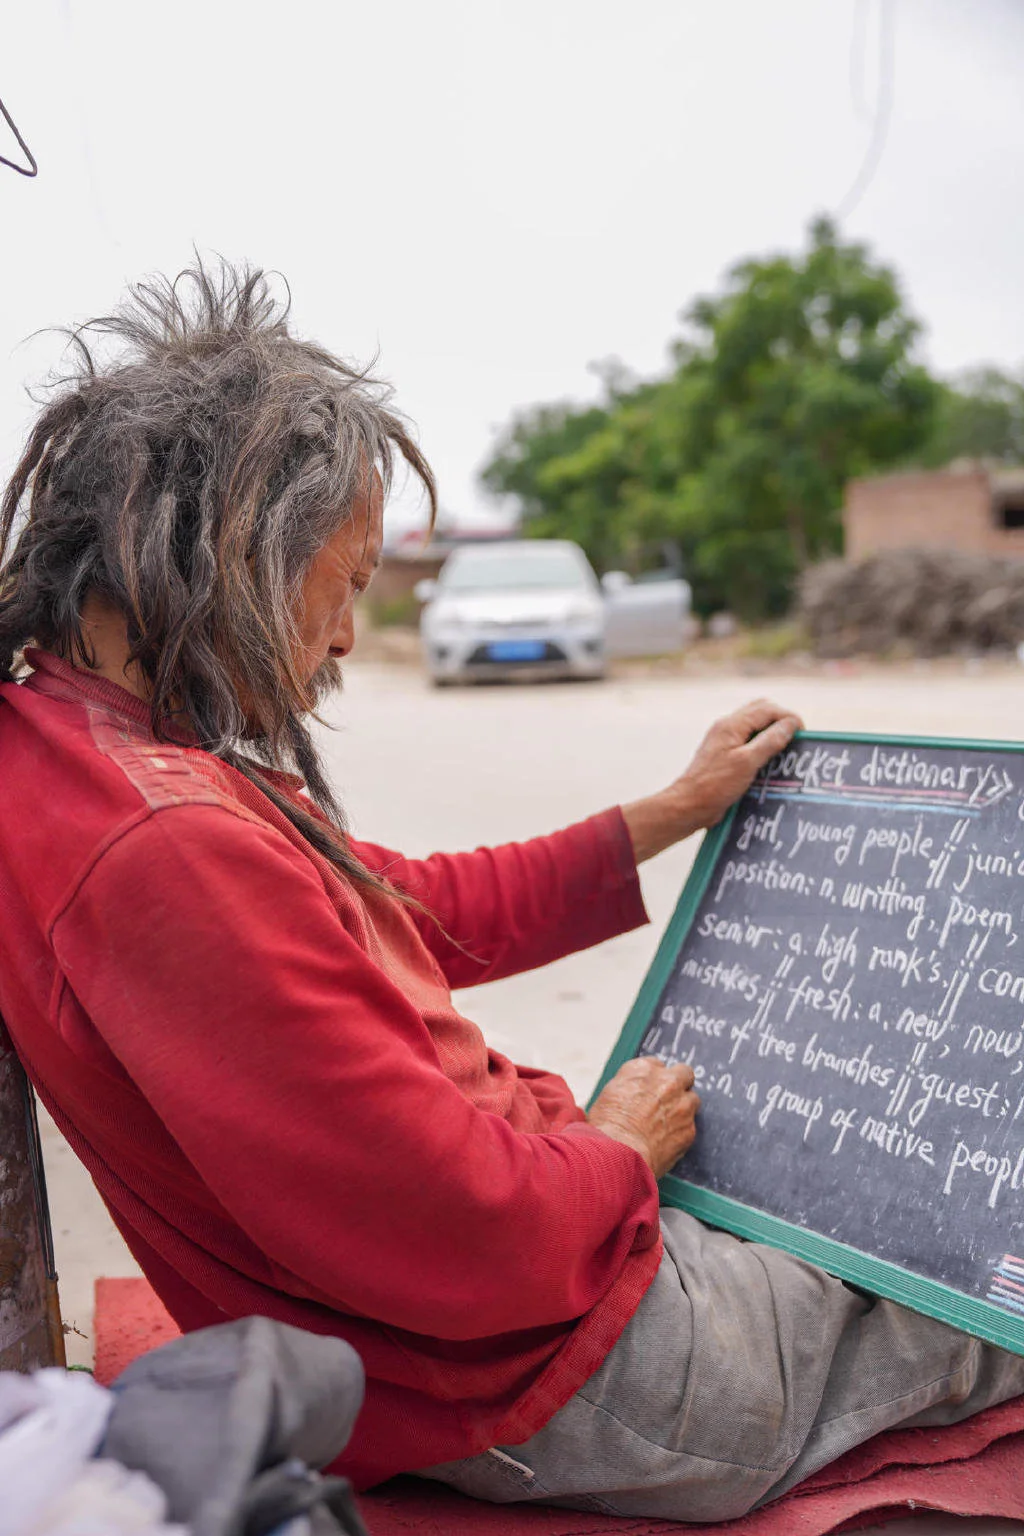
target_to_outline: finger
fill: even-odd
[[[652,1078],[659,1078],[671,1072],[670,1066],[659,1057],[655,1056],[637,1058],[643,1065],[641,1069],[641,1075]]]
[[[671,1068],[672,1076],[686,1089],[691,1089],[695,1081],[695,1075],[692,1067],[684,1063],[678,1063]]]
[[[728,722],[734,724],[745,740],[777,721],[793,713],[769,699],[761,698],[748,702],[726,718]]]
[[[788,714],[772,723],[762,730],[747,743],[743,750],[746,756],[748,765],[755,772],[770,762],[772,758],[787,746],[796,732],[802,728],[802,722],[799,717],[793,714]]]
[[[741,744],[746,745],[761,732],[781,721],[789,719],[798,721],[797,728],[802,728],[802,723],[794,711],[785,709],[771,700],[759,699],[749,703],[727,718],[727,723],[739,738]]]
[[[665,1065],[657,1057],[649,1056],[640,1056],[627,1060],[618,1070],[615,1076],[625,1079],[655,1076],[666,1070]]]

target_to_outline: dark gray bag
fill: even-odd
[[[367,1535],[345,1479],[319,1476],[316,1470],[335,1459],[348,1441],[364,1396],[364,1372],[357,1354],[341,1339],[311,1334],[260,1316],[193,1332],[135,1360],[113,1383],[115,1402],[100,1455],[146,1473],[167,1495],[170,1519],[188,1524],[193,1536],[266,1536],[276,1531],[293,1536]]]

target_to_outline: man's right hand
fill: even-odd
[[[692,1145],[696,1134],[695,1118],[700,1106],[700,1098],[694,1090],[694,1072],[689,1066],[681,1064],[669,1067],[654,1057],[641,1057],[626,1062],[599,1095],[589,1113],[589,1123],[610,1137],[631,1146],[644,1158],[657,1178],[661,1178]]]

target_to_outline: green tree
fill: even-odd
[[[683,549],[699,612],[727,605],[747,620],[766,617],[787,607],[794,579],[805,564],[840,547],[842,490],[847,478],[904,460],[928,437],[937,401],[937,385],[912,357],[919,326],[906,310],[895,277],[860,245],[841,242],[829,220],[814,223],[805,255],[745,261],[731,270],[721,294],[698,300],[685,315],[686,330],[673,347],[673,371],[665,379],[607,391],[607,400],[588,411],[552,407],[518,418],[498,445],[483,478],[492,490],[518,495],[530,531],[576,538],[600,567],[619,562],[636,565],[655,541],[674,538]]]
[[[678,478],[677,428],[665,411],[668,382],[620,388],[605,377],[606,402],[584,411],[569,406],[545,407],[518,416],[504,434],[482,478],[492,493],[516,496],[530,533],[543,537],[569,537],[580,543],[600,570],[623,566],[639,572],[662,542],[678,538],[666,497]]]
[[[570,457],[608,424],[612,410],[602,406],[580,409],[566,403],[541,405],[518,414],[503,431],[481,476],[485,486],[494,496],[515,498],[531,532],[540,536],[570,536],[592,550],[595,531],[589,528],[565,532],[570,511],[548,483],[548,467]]]
[[[941,388],[933,431],[915,458],[915,462],[925,467],[940,467],[958,458],[975,458],[1016,465],[1024,464],[1024,375],[1017,377],[993,367],[980,367],[966,372],[957,379]]]

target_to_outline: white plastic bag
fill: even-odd
[[[76,1479],[56,1499],[48,1501],[23,1536],[189,1536],[185,1527],[165,1525],[166,1500],[161,1490],[143,1473],[129,1471],[117,1462],[100,1459],[84,1462]]]
[[[23,1536],[32,1528],[46,1504],[63,1493],[76,1479],[103,1439],[111,1408],[111,1395],[86,1373],[49,1368],[28,1377],[13,1373],[0,1373],[0,1504],[0,1536]]]

